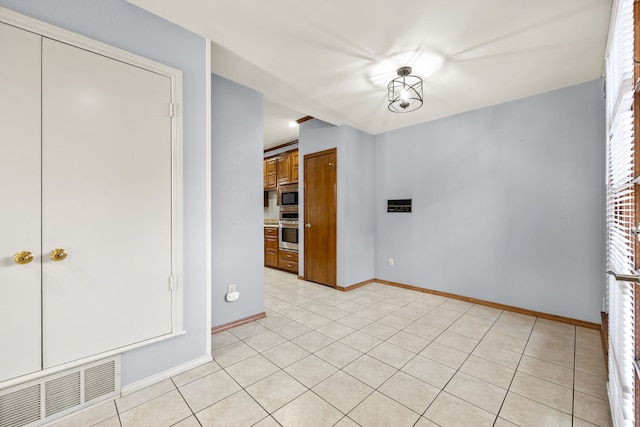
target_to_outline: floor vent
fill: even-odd
[[[91,363],[36,379],[8,388],[0,390],[0,427],[35,427],[64,416],[97,402],[116,397],[120,392],[120,356]]]

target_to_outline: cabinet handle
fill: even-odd
[[[308,223],[306,224],[305,225],[306,228],[311,228],[311,223]]]
[[[65,250],[60,248],[56,248],[50,252],[50,259],[55,262],[64,260],[67,256],[67,254]]]
[[[33,258],[33,254],[29,251],[21,251],[17,253],[16,253],[14,257],[14,261],[18,264],[23,265],[32,262]]]

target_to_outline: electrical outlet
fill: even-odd
[[[388,258],[388,266],[393,267],[394,265],[394,259],[392,258]]]
[[[227,293],[231,293],[236,291],[236,284],[230,284],[227,289]]]

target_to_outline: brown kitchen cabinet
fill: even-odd
[[[298,183],[298,150],[296,150],[291,152],[290,157],[290,173],[289,182],[292,183]]]
[[[278,231],[278,227],[264,227],[264,252],[265,266],[278,268],[279,264],[279,254]]]
[[[277,188],[278,181],[277,170],[277,158],[268,158],[264,160],[263,164],[264,186],[264,190],[269,190]]]
[[[277,163],[277,185],[289,184],[290,180],[290,175],[291,157],[289,152],[280,155],[276,157]]]
[[[279,253],[279,267],[280,269],[294,273],[298,274],[298,252],[285,250],[281,250]]]

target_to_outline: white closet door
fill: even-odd
[[[41,369],[41,338],[40,235],[40,58],[41,40],[40,36],[0,23],[0,99],[0,191],[0,298],[0,341],[3,349],[0,353],[0,381],[33,372]],[[21,251],[31,251],[35,260],[21,266],[14,261],[15,254]]]
[[[171,83],[168,77],[45,38],[43,44],[42,153],[43,336],[43,363],[45,368],[163,335],[171,333],[171,223],[172,190],[171,152],[171,121],[167,108],[171,100]],[[66,259],[55,262],[48,259],[48,252],[58,248],[64,249],[68,255]]]

